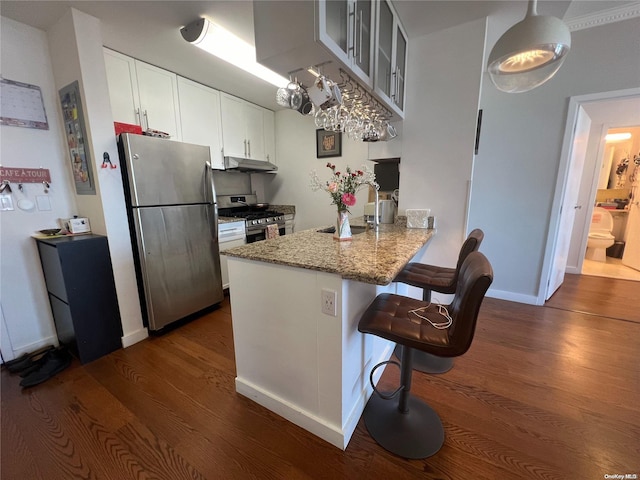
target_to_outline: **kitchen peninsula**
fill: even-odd
[[[373,366],[391,356],[394,344],[375,336],[361,334],[356,330],[360,316],[377,294],[397,290],[393,280],[399,271],[427,245],[434,231],[421,229],[408,229],[403,225],[381,225],[378,232],[370,230],[354,235],[351,242],[334,241],[331,234],[312,229],[239,247],[223,252],[228,257],[236,366],[236,391],[342,449],[346,448],[371,393],[369,374]],[[376,382],[384,369],[379,369]]]

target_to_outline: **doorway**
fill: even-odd
[[[593,201],[596,197],[598,174],[602,159],[604,146],[604,137],[609,127],[636,125],[640,124],[640,88],[621,91],[599,93],[570,98],[569,109],[559,171],[558,180],[548,241],[548,245],[538,298],[539,305],[549,298],[563,282],[565,272],[570,273],[581,273],[593,208]],[[579,183],[579,188],[572,188],[572,184]]]
[[[636,181],[640,172],[640,126],[635,125],[607,129],[603,148],[599,148],[602,155],[598,157],[596,164],[597,185],[595,195],[590,204],[605,210],[598,210],[598,214],[608,216],[612,224],[611,235],[615,237],[614,242],[606,250],[606,258],[593,259],[597,251],[592,249],[584,256],[581,269],[567,265],[567,273],[579,273],[586,275],[640,281],[640,264],[635,260],[640,251],[640,237],[634,231],[640,219],[640,213],[633,202],[638,200],[638,185]],[[580,248],[583,239],[578,238],[571,246],[571,250]],[[570,249],[569,258],[575,258],[581,251],[572,253]],[[586,230],[590,227],[587,217]]]

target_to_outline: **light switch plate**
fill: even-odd
[[[0,210],[3,211],[13,211],[14,209],[13,201],[12,196],[7,194],[2,194],[4,195],[0,195]]]
[[[322,313],[332,316],[337,316],[337,292],[332,290],[326,289],[321,289],[321,309]]]

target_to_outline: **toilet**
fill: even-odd
[[[599,207],[595,207],[592,214],[592,219],[589,231],[587,245],[587,250],[585,256],[586,259],[602,262],[606,262],[606,249],[615,243],[615,238],[611,232],[613,228],[613,217],[606,209]]]

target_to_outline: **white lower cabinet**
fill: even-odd
[[[182,131],[182,141],[210,147],[211,162],[214,169],[224,170],[220,102],[220,94],[217,90],[178,76],[178,87],[181,125]]]
[[[222,223],[218,225],[219,239],[219,248],[220,252],[246,244],[245,223],[244,221],[234,222]],[[226,255],[220,255],[220,259],[221,273],[223,289],[229,289],[229,280],[228,261]]]

